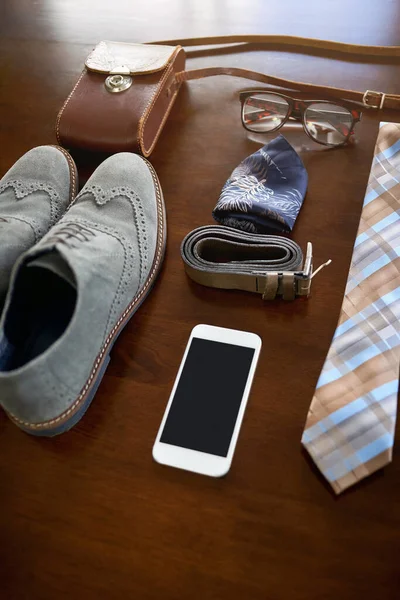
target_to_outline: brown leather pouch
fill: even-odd
[[[178,93],[181,83],[176,81],[175,74],[184,70],[185,64],[185,52],[181,46],[176,46],[145,44],[130,44],[101,41],[87,58],[84,69],[77,83],[58,114],[56,125],[56,133],[59,144],[65,147],[112,153],[124,151],[136,152],[146,156],[150,156]]]

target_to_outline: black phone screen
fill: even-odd
[[[161,442],[223,457],[227,456],[229,447],[248,377],[255,350],[251,348],[193,337],[160,440]]]

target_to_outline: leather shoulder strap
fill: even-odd
[[[272,44],[277,44],[287,47],[318,49],[335,53],[357,56],[400,58],[400,46],[372,46],[293,36],[279,35],[234,35],[232,36],[217,36],[158,41],[151,43],[172,45],[191,46],[220,45],[241,43]],[[369,90],[363,92],[288,80],[245,69],[218,67],[212,67],[179,72],[176,76],[176,81],[183,81],[218,75],[226,75],[244,78],[276,86],[281,86],[294,90],[328,95],[331,97],[352,100],[360,103],[367,108],[384,109],[382,108],[400,109],[400,95],[388,94],[378,91]]]
[[[221,75],[226,75],[243,78],[275,86],[280,86],[290,90],[327,95],[332,98],[345,99],[360,103],[367,108],[384,109],[382,108],[400,109],[400,96],[393,94],[385,94],[381,92],[370,90],[363,92],[328,86],[319,85],[289,80],[249,70],[239,68],[217,67],[208,67],[199,69],[183,71],[176,74],[176,81],[180,82],[212,76]]]
[[[307,48],[326,50],[341,54],[346,54],[356,56],[360,55],[377,57],[400,58],[400,46],[374,46],[346,43],[334,41],[303,37],[283,35],[234,35],[230,36],[219,36],[188,38],[177,40],[167,40],[152,42],[154,44],[160,44],[190,46],[222,45],[240,43],[265,44],[277,44],[290,47]]]

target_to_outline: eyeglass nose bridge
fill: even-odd
[[[296,119],[297,120],[302,120],[302,116],[304,111],[303,103],[302,102],[294,99],[292,104],[289,108],[288,114],[288,118],[292,117]]]

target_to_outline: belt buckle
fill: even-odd
[[[266,283],[264,292],[262,296],[263,300],[267,300],[276,298],[281,281],[283,285],[285,279],[288,281],[292,280],[294,290],[289,290],[288,294],[284,288],[282,295],[284,300],[292,300],[296,297],[301,296],[310,296],[311,282],[314,276],[322,269],[331,263],[330,259],[321,265],[313,272],[313,255],[311,242],[308,243],[302,271],[290,271],[270,272],[266,273]]]
[[[308,242],[307,245],[306,255],[302,271],[296,273],[297,276],[296,281],[296,295],[303,296],[310,296],[311,282],[313,275],[313,259],[312,246],[311,242]]]
[[[304,295],[309,296],[310,292],[312,278],[313,279],[322,269],[331,264],[331,259],[329,259],[324,263],[319,266],[314,272],[313,269],[313,261],[312,246],[311,242],[308,242],[307,245],[306,257],[304,262],[303,271],[295,274],[298,275],[297,284],[298,282],[298,288],[297,295]]]

